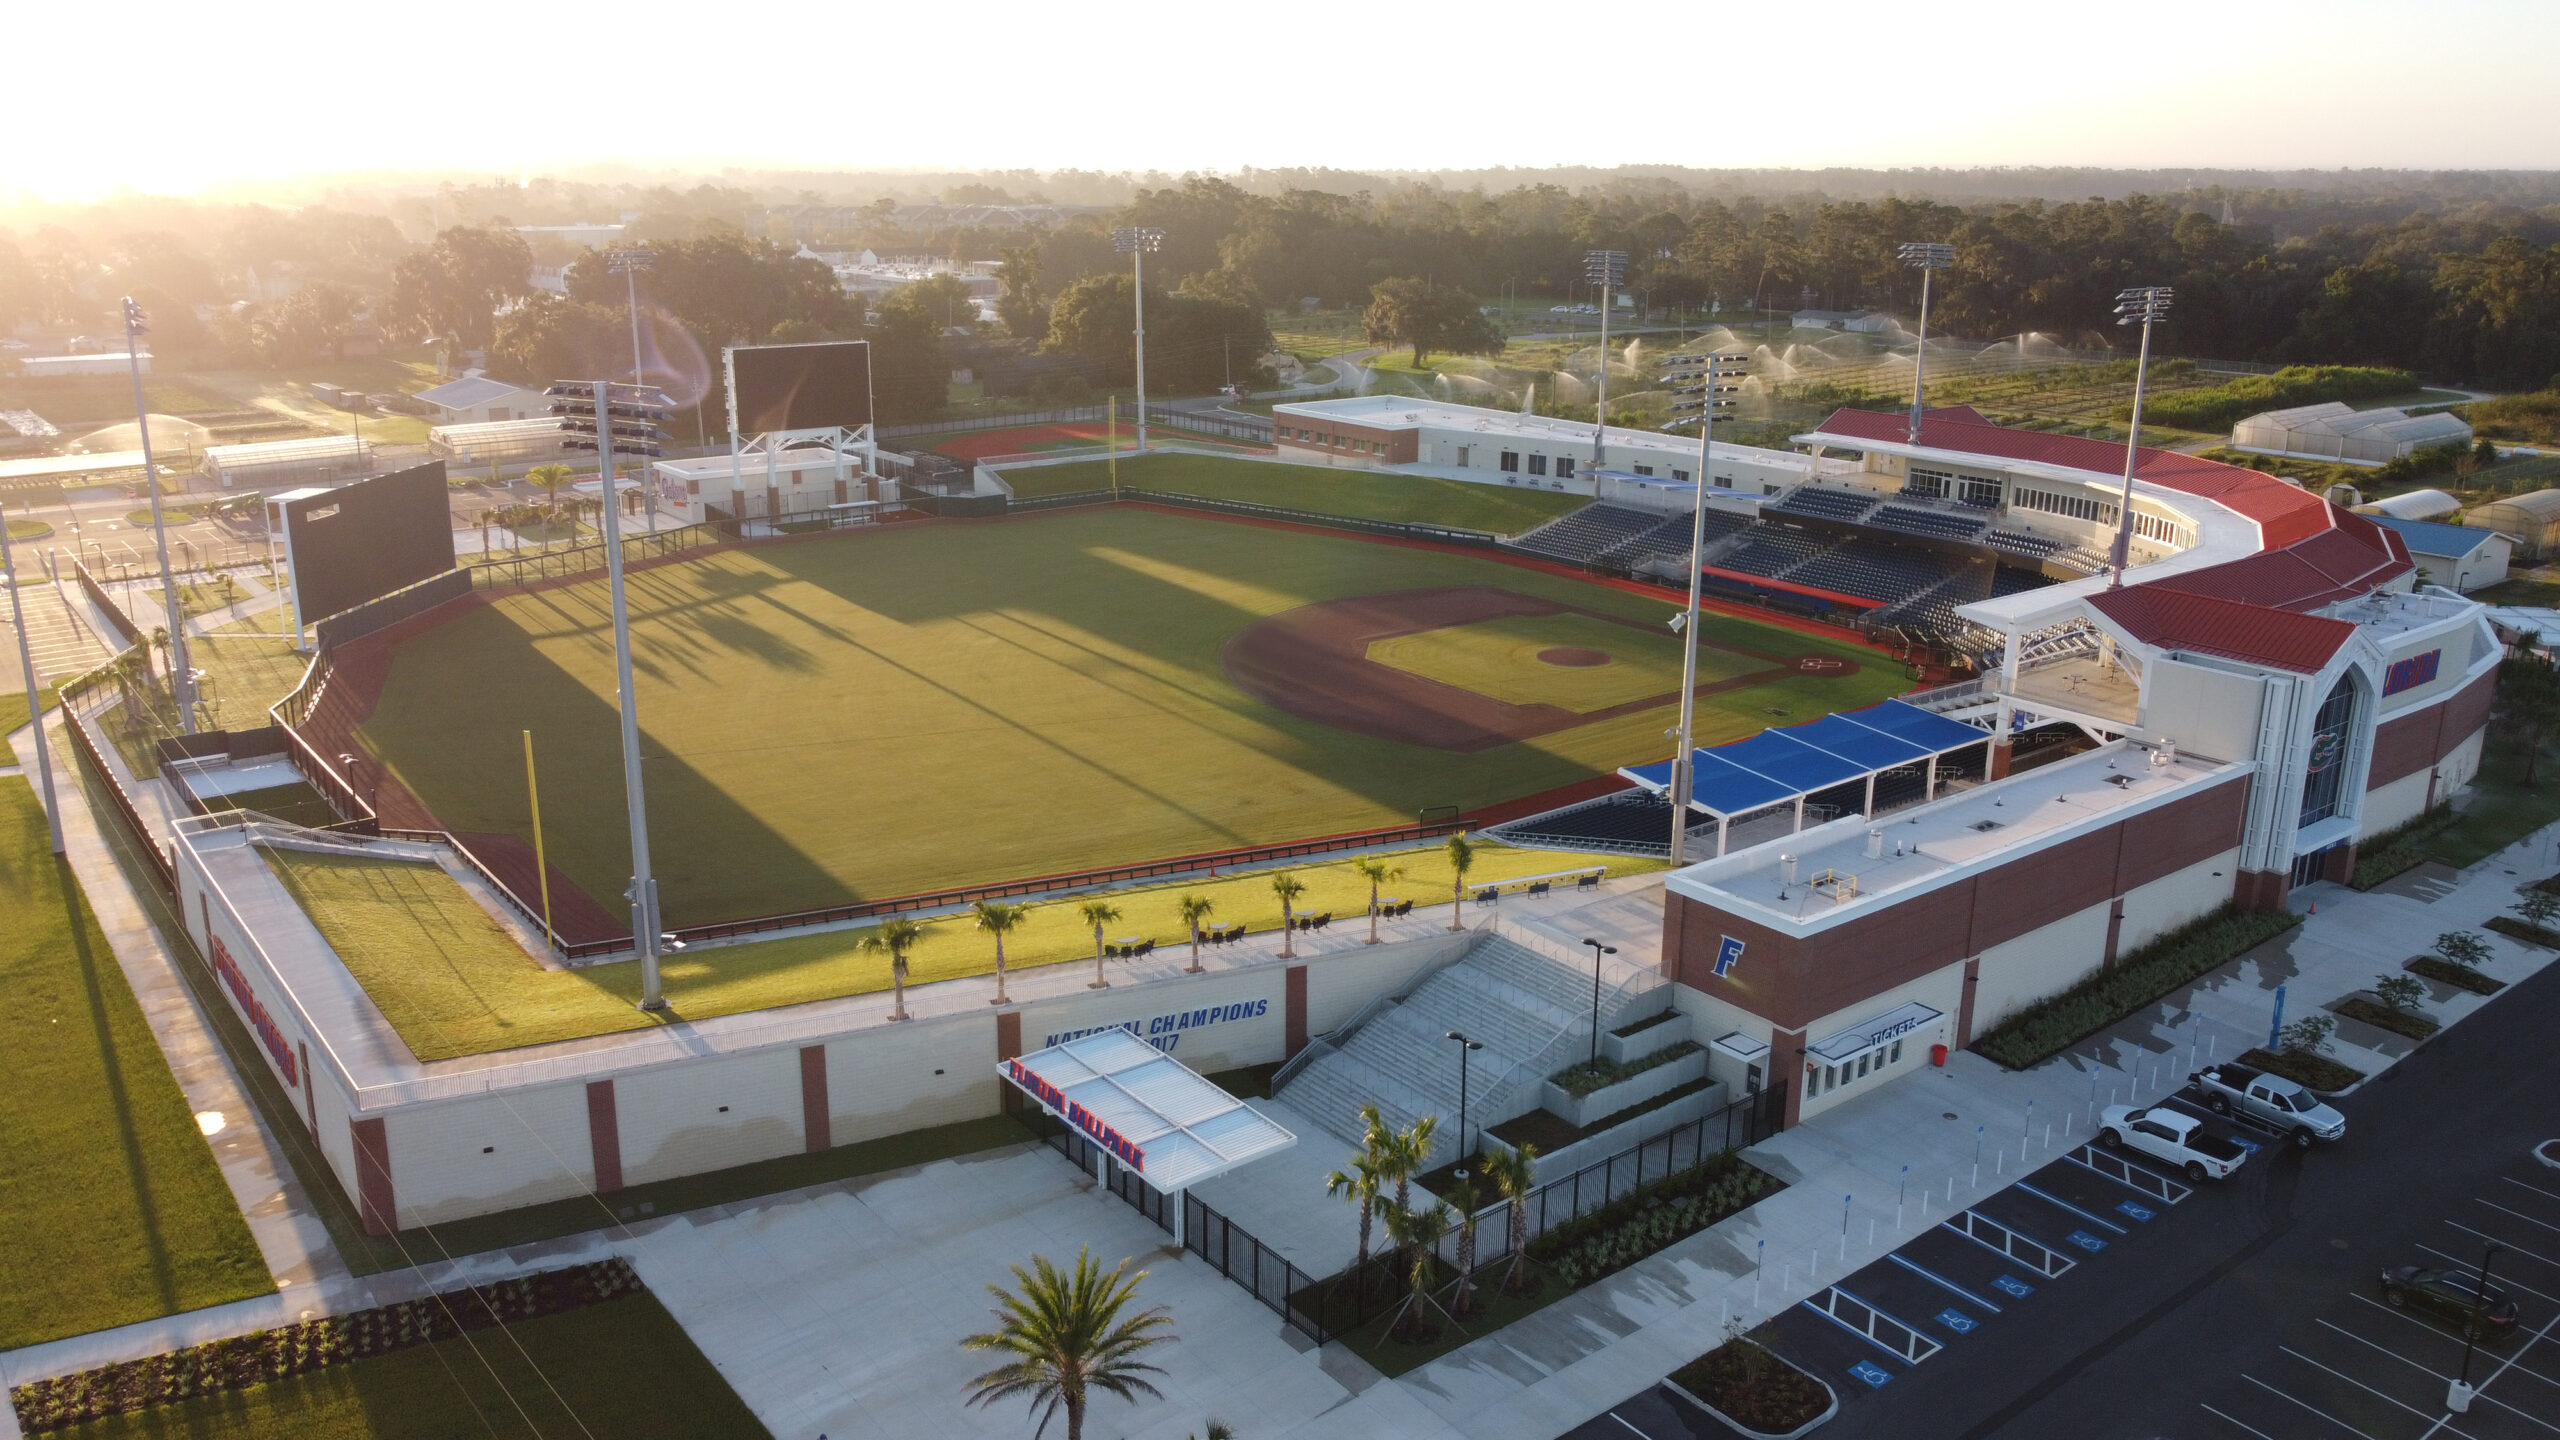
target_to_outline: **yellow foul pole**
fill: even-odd
[[[1115,500],[1119,488],[1117,478],[1117,463],[1116,393],[1108,398],[1107,447],[1110,486]]]
[[[556,948],[543,835],[531,730],[522,731],[537,867],[537,872],[545,933],[546,944]]]

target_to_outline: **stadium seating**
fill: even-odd
[[[1806,484],[1798,486],[1764,508],[1780,512],[1850,522],[1857,521],[1878,505],[1877,496],[1863,492]]]
[[[2051,583],[2041,573],[2022,570],[2008,566],[1999,566],[1995,571],[1991,592],[1993,598],[2045,587]]]
[[[1670,805],[1665,797],[1642,790],[1627,790],[1488,828],[1488,835],[1516,844],[1659,854],[1667,852]]]
[[[1512,549],[1572,564],[1586,564],[1624,542],[1657,526],[1664,519],[1662,512],[1594,502],[1509,542]]]
[[[2052,555],[2062,548],[2061,543],[2026,532],[1992,528],[1985,537],[1986,543],[1995,550],[2030,559],[2042,559]]]
[[[1982,518],[1886,503],[1867,522],[1875,526],[1921,536],[1971,542],[1980,540],[1988,526]]]
[[[1783,578],[1796,583],[1891,603],[1906,600],[1945,581],[1952,563],[1928,552],[1899,550],[1876,542],[1853,539],[1788,569]]]
[[[1709,562],[1717,568],[1741,573],[1775,577],[1818,554],[1832,543],[1827,537],[1800,530],[1763,523],[1748,530],[1740,543],[1732,549],[1711,557]]]

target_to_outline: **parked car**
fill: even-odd
[[[2190,1077],[2208,1106],[2222,1115],[2242,1114],[2286,1134],[2297,1146],[2307,1147],[2316,1141],[2339,1141],[2346,1133],[2345,1117],[2295,1081],[2244,1066],[2226,1063],[2205,1068]]]
[[[2482,1289],[2477,1273],[2454,1269],[2440,1269],[2410,1265],[2385,1269],[2380,1278],[2387,1304],[2421,1310],[2483,1339],[2513,1334],[2518,1322],[2518,1304],[2493,1284]]]
[[[2102,1111],[2099,1142],[2109,1148],[2128,1148],[2176,1166],[2192,1180],[2223,1179],[2238,1171],[2247,1153],[2231,1140],[2209,1133],[2199,1118],[2165,1108],[2137,1108],[2118,1105]]]

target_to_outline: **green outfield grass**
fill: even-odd
[[[1587,497],[1413,475],[1329,468],[1263,460],[1166,453],[1119,460],[1119,485],[1267,505],[1312,513],[1403,523],[1424,523],[1514,535],[1592,502]],[[1095,491],[1111,486],[1110,467],[1106,460],[1005,470],[1005,480],[1023,497]]]
[[[1401,824],[1434,806],[1473,810],[1661,758],[1668,705],[1469,754],[1378,741],[1291,716],[1245,694],[1226,675],[1222,647],[1254,621],[1313,603],[1414,588],[1489,586],[1660,626],[1672,601],[1457,553],[1179,514],[1096,507],[983,524],[917,526],[715,552],[633,575],[631,593],[654,858],[666,914],[677,926]],[[450,830],[530,834],[519,732],[534,732],[551,861],[599,900],[620,894],[628,868],[605,584],[595,581],[501,599],[400,643],[363,740]],[[1856,673],[1802,677],[1706,697],[1700,733],[1711,742],[1755,733],[1778,706],[1799,719],[1873,703],[1906,687],[1898,667],[1872,651],[1737,619],[1714,618],[1703,633],[1711,646],[1852,659]]]
[[[641,981],[636,961],[545,971],[447,874],[430,864],[271,849],[267,859],[414,1054],[428,1061],[647,1027],[661,1020],[636,1009]],[[891,988],[887,957],[862,951],[863,929],[692,948],[661,966],[670,1019],[692,1020]],[[1177,907],[1180,896],[1197,892],[1214,904],[1213,923],[1275,929],[1282,918],[1267,872],[1229,879],[1113,891],[1105,897],[1123,912],[1106,930],[1106,938],[1145,937],[1168,949],[1188,942]],[[1006,945],[1008,971],[1093,960],[1093,933],[1078,911],[1089,894],[1034,906]],[[964,915],[928,922],[910,960],[910,985],[993,973],[993,942]],[[1368,884],[1346,860],[1292,869],[1308,888],[1294,905],[1298,915],[1331,913],[1337,926],[1365,924]],[[1659,869],[1659,862],[1629,857],[1581,857],[1487,845],[1467,878],[1481,884],[1603,862],[1615,876]],[[1404,873],[1382,891],[1426,905],[1447,903],[1454,887],[1444,848],[1432,846],[1388,857]]]
[[[111,951],[67,866],[51,855],[46,825],[27,778],[0,778],[0,991],[0,1048],[9,1082],[0,1088],[0,1351],[268,1293],[274,1289],[264,1261]]]
[[[1640,630],[1568,611],[1549,616],[1518,616],[1394,637],[1370,644],[1368,658],[1421,676],[1518,705],[1545,705],[1583,713],[1678,692],[1682,665],[1681,642],[1667,631]],[[1770,667],[1769,661],[1701,644],[1697,679],[1703,684]],[[1570,665],[1540,659],[1542,652],[1577,649],[1607,655],[1606,664]]]
[[[511,1440],[578,1435],[633,1440],[745,1440],[770,1434],[654,1296],[636,1294],[601,1304],[509,1324],[502,1339],[493,1331],[402,1350],[241,1390],[202,1397],[54,1431],[71,1440],[444,1440],[472,1435]]]

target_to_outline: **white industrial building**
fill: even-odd
[[[2514,541],[2501,531],[2376,515],[2373,521],[2401,537],[2417,567],[2422,583],[2438,585],[2465,594],[2503,581],[2507,576]]]
[[[477,373],[419,392],[414,398],[428,407],[430,424],[443,425],[482,424],[549,417],[551,402],[539,387],[526,387]]]
[[[122,352],[22,357],[18,362],[23,375],[30,379],[111,376],[126,376],[130,370],[129,358]],[[142,374],[152,374],[152,356],[146,352],[136,357]]]
[[[1594,495],[1600,483],[1588,472],[1603,469],[1687,483],[1695,477],[1699,447],[1696,438],[1610,427],[1601,459],[1594,461],[1596,427],[1589,422],[1389,395],[1282,403],[1273,408],[1274,438],[1280,458]],[[1837,466],[1798,453],[1719,443],[1713,447],[1713,486],[1773,495]]]
[[[2447,442],[2471,443],[2473,431],[2467,423],[2446,411],[2414,415],[2392,408],[2358,410],[2336,401],[2261,413],[2240,421],[2233,431],[2232,446],[2248,453],[2374,466]]]

